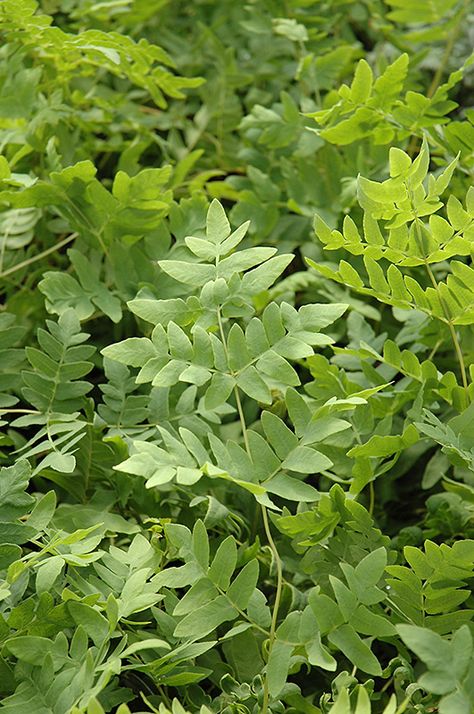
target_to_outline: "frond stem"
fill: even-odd
[[[73,233],[58,243],[42,252],[13,266],[0,273],[0,278],[3,278],[20,270],[55,252],[66,245],[70,243],[78,237],[78,233]]]
[[[442,306],[446,316],[449,329],[459,365],[461,373],[462,382],[465,389],[468,389],[468,383],[466,370],[462,351],[456,331],[451,319],[445,302],[443,298],[440,294],[438,284],[434,275],[428,263],[426,261],[426,270],[434,288],[437,292]]]
[[[280,604],[281,600],[283,585],[283,577],[282,562],[276,545],[271,532],[266,506],[260,504],[264,528],[267,540],[271,550],[276,567],[277,573],[277,577],[275,597],[272,613],[272,619],[270,628],[269,639],[268,656],[270,656],[275,639]],[[246,451],[251,460],[251,452],[248,438],[247,427],[241,399],[239,389],[236,384],[234,388],[235,399],[241,425],[242,435]],[[261,714],[268,714],[269,708],[269,692],[268,677],[265,675],[263,689],[263,702]],[[228,358],[228,352],[227,347],[220,309],[218,308],[216,312],[218,325],[224,351]]]
[[[275,640],[279,609],[281,600],[283,584],[283,576],[281,559],[272,535],[269,523],[267,510],[265,506],[261,504],[262,517],[265,531],[268,542],[272,551],[277,571],[277,585],[275,595],[275,599],[273,607],[269,639],[268,656],[270,656]],[[266,676],[264,680],[263,701],[262,714],[268,714],[269,698],[269,694],[268,677]]]
[[[460,369],[463,388],[467,391],[468,385],[467,375],[461,346],[446,303],[440,292],[438,283],[424,253],[423,246],[423,242],[420,225],[421,221],[417,214],[412,200],[411,202],[412,208],[415,220],[415,226],[416,238],[421,255],[423,255],[424,264],[427,274],[432,285],[437,294],[444,313],[451,337]]]

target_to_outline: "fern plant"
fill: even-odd
[[[88,0],[6,0],[0,6],[0,273],[5,309],[0,315],[0,592],[0,708],[12,714],[128,714],[132,711],[188,714],[470,714],[473,709],[472,606],[474,510],[472,213],[473,115],[468,103],[473,80],[468,3],[463,0],[432,1],[424,10],[407,0],[274,0],[270,3],[172,3],[162,0],[103,2]],[[314,211],[319,242],[309,240]]]
[[[468,375],[458,333],[458,326],[473,324],[473,270],[461,260],[451,260],[455,256],[467,256],[470,252],[470,237],[473,227],[473,207],[471,190],[466,197],[466,208],[452,195],[446,207],[446,218],[439,214],[444,205],[439,196],[446,190],[455,167],[454,161],[436,178],[430,174],[428,181],[429,155],[428,148],[425,143],[419,155],[413,162],[401,149],[392,148],[390,152],[390,178],[380,183],[359,178],[359,199],[364,212],[364,234],[362,238],[354,222],[347,216],[342,233],[330,230],[320,218],[316,219],[315,230],[327,250],[346,249],[354,255],[362,257],[363,274],[343,259],[336,269],[310,261],[311,265],[324,275],[361,293],[403,310],[418,310],[446,326],[456,352],[462,387],[457,393],[464,407],[472,397],[468,382]],[[441,264],[444,278],[438,278],[437,264]],[[416,271],[417,266],[424,270],[419,278],[420,271]],[[449,273],[444,267],[449,260]]]
[[[312,305],[296,310],[287,304],[270,303],[259,318],[249,299],[272,285],[291,260],[291,256],[274,256],[275,249],[254,248],[233,252],[245,236],[248,223],[232,232],[221,205],[215,200],[209,208],[205,237],[187,237],[185,242],[194,259],[190,261],[164,260],[159,265],[170,277],[194,288],[197,293],[186,300],[135,300],[130,303],[130,310],[155,325],[150,337],[132,338],[102,350],[106,357],[139,369],[137,382],[170,389],[181,383],[190,383],[200,390],[206,408],[215,409],[231,400],[239,416],[242,444],[234,440],[225,443],[209,429],[206,436],[212,458],[194,431],[182,427],[178,430],[159,427],[155,438],[133,442],[130,457],[115,468],[144,477],[148,488],[166,486],[173,478],[180,486],[191,486],[203,477],[225,479],[252,493],[260,504],[265,530],[277,564],[278,580],[269,639],[269,668],[279,649],[272,655],[274,642],[278,640],[277,622],[282,583],[281,563],[270,529],[266,508],[276,508],[268,493],[295,501],[315,501],[318,492],[297,475],[321,472],[331,467],[331,462],[313,446],[320,441],[317,420],[304,430],[304,400],[290,388],[300,384],[299,376],[290,363],[313,354],[315,347],[331,344],[331,339],[320,332],[345,312],[346,305]],[[196,631],[197,619],[192,604],[183,614],[189,612],[190,635],[202,636],[247,606],[248,601],[226,603],[218,588],[208,587],[205,595],[201,592],[204,581],[192,581],[202,606],[205,631]],[[271,411],[263,411],[260,419],[249,428],[245,414],[245,397],[271,407],[275,393],[287,394],[288,405],[298,433],[293,431]],[[265,679],[262,710],[268,711],[270,697],[280,694],[280,685],[272,688],[270,673]],[[224,550],[213,568],[220,579],[232,561]],[[335,418],[324,424],[328,434],[347,427],[342,420]],[[185,627],[186,617],[175,633]],[[249,598],[255,585],[248,587]],[[231,539],[228,548],[236,548]]]
[[[39,329],[37,335],[40,348],[27,347],[25,352],[32,369],[22,372],[24,397],[36,410],[26,410],[26,414],[17,418],[12,425],[18,427],[40,426],[39,430],[19,452],[24,459],[40,456],[34,473],[38,473],[48,468],[61,473],[70,473],[74,470],[76,462],[74,455],[75,446],[84,437],[85,421],[78,410],[84,405],[84,397],[92,388],[91,384],[81,379],[91,371],[93,365],[88,359],[96,351],[94,347],[83,344],[88,336],[80,331],[80,323],[74,310],[68,310],[59,319],[57,323],[47,321],[48,330]]]

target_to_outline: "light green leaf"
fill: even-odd
[[[156,350],[152,342],[147,338],[129,338],[121,342],[107,347],[101,350],[101,354],[108,358],[133,367],[141,367],[150,359],[156,356]]]
[[[329,641],[343,653],[356,667],[369,674],[376,676],[380,676],[382,671],[379,662],[368,646],[359,636],[350,624],[344,624],[333,632],[329,633],[328,637]]]
[[[291,656],[293,649],[293,645],[277,639],[272,648],[266,670],[268,681],[269,691],[272,697],[277,698],[285,685],[287,679]]]
[[[101,646],[108,637],[109,629],[108,621],[96,610],[90,606],[80,602],[69,601],[67,605],[69,611],[77,626],[81,625],[85,630],[96,646]]]
[[[283,498],[294,501],[298,501],[311,502],[319,499],[319,492],[312,486],[298,479],[293,478],[281,472],[269,480],[262,482],[269,493],[275,494]]]
[[[239,614],[228,601],[225,596],[221,595],[210,602],[203,605],[196,610],[185,616],[178,624],[173,633],[175,637],[197,639],[199,639],[207,635],[225,622],[234,619]]]
[[[192,547],[195,558],[203,570],[207,571],[209,564],[209,540],[206,529],[203,522],[199,519],[196,522],[193,529],[192,540]]]
[[[217,245],[223,242],[230,234],[231,230],[224,209],[218,200],[214,199],[211,203],[207,214],[206,225],[206,231],[207,239],[213,244]]]
[[[371,93],[373,78],[372,70],[366,61],[362,59],[358,62],[351,87],[350,95],[351,101],[355,104],[363,104],[369,97]]]
[[[216,586],[222,590],[226,591],[229,585],[231,577],[235,569],[237,561],[237,549],[235,540],[232,536],[228,536],[219,546],[208,572],[208,576]]]
[[[254,592],[257,585],[259,573],[259,565],[257,559],[251,559],[242,569],[230,585],[227,591],[227,596],[234,605],[241,610],[245,610]]]
[[[64,559],[58,555],[50,558],[39,566],[36,577],[36,590],[38,594],[51,591],[64,566]]]
[[[306,474],[310,474],[319,473],[324,470],[329,469],[333,465],[329,458],[312,448],[305,446],[299,446],[292,451],[282,463],[282,468]]]

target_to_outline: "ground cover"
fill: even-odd
[[[473,581],[474,559],[474,212],[473,5],[468,1],[357,0],[258,0],[245,4],[197,0],[187,3],[164,0],[1,0],[0,5],[0,292],[0,711],[12,714],[129,714],[133,712],[168,714],[471,714],[474,709]]]

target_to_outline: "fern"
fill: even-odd
[[[140,710],[162,714],[430,714],[472,714],[472,606],[474,510],[474,349],[473,194],[468,182],[473,166],[473,115],[466,103],[470,88],[469,2],[433,0],[425,9],[405,0],[196,3],[181,8],[166,0],[68,0],[0,2],[0,271],[5,308],[0,315],[0,410],[2,418],[0,486],[0,709],[19,714],[126,714]],[[310,242],[313,213],[319,241]]]
[[[80,332],[80,324],[77,316],[73,310],[66,310],[56,323],[47,320],[48,330],[39,329],[37,335],[40,348],[26,347],[26,356],[33,370],[24,370],[22,377],[24,385],[22,392],[25,399],[37,409],[37,413],[20,417],[13,422],[13,426],[21,427],[30,426],[41,426],[39,430],[20,451],[24,458],[41,457],[34,472],[35,474],[48,467],[71,474],[75,466],[74,447],[84,436],[85,423],[78,411],[84,404],[84,396],[93,388],[90,383],[80,379],[91,371],[93,364],[87,360],[95,352],[94,347],[82,344],[89,338],[87,334]]]
[[[104,371],[108,381],[100,386],[103,393],[103,404],[98,405],[98,412],[100,416],[111,431],[111,435],[130,432],[149,417],[149,399],[147,395],[138,394],[135,381],[126,367],[112,361],[106,360],[104,364]]]
[[[389,603],[395,615],[403,622],[407,622],[419,626],[426,626],[440,634],[449,634],[471,620],[474,614],[472,609],[459,607],[470,597],[470,590],[466,589],[466,580],[473,578],[472,557],[474,546],[474,541],[465,540],[450,547],[444,544],[439,546],[429,540],[424,543],[424,551],[407,545],[404,550],[404,556],[411,567],[396,565],[388,566],[387,571],[392,577],[386,580],[389,587]]]
[[[24,335],[25,329],[19,325],[15,325],[15,316],[8,313],[4,313],[0,315],[0,404],[1,409],[13,407],[18,401],[18,397],[14,395],[20,385],[20,381],[18,371],[24,360],[24,350],[16,346],[23,335]]]
[[[187,79],[175,76],[167,69],[174,63],[164,50],[143,40],[137,43],[126,36],[111,32],[105,33],[99,30],[88,30],[76,35],[65,32],[58,27],[50,27],[50,17],[35,13],[39,5],[33,0],[21,0],[21,2],[6,0],[2,5],[0,12],[0,28],[7,36],[21,42],[32,53],[40,53],[46,61],[57,63],[58,72],[65,76],[70,75],[78,64],[83,63],[89,66],[89,73],[99,67],[119,76],[124,76],[148,91],[158,106],[166,107],[165,95],[179,98],[183,96],[182,89],[199,85],[201,79]]]
[[[137,383],[151,382],[154,387],[171,388],[181,382],[190,383],[204,390],[204,405],[212,409],[224,405],[233,394],[240,401],[239,392],[264,404],[271,405],[275,390],[284,393],[288,388],[299,384],[299,378],[290,361],[312,355],[316,346],[331,344],[331,340],[319,331],[345,312],[345,305],[319,305],[306,306],[297,311],[288,304],[268,304],[260,318],[253,316],[254,309],[242,300],[244,294],[256,294],[270,285],[289,262],[289,256],[272,257],[275,249],[256,248],[230,253],[244,237],[247,225],[243,225],[232,234],[223,210],[218,202],[212,202],[208,215],[206,239],[191,237],[186,238],[187,247],[201,260],[193,264],[193,271],[189,272],[189,263],[182,261],[160,261],[161,268],[176,279],[201,289],[192,304],[197,317],[189,335],[170,318],[174,314],[182,317],[186,310],[184,301],[133,300],[129,306],[137,315],[156,323],[151,338],[132,338],[103,350],[105,356],[139,369]],[[175,475],[179,484],[194,484],[204,472],[211,476],[224,469],[223,476],[234,480],[261,497],[267,491],[299,500],[314,500],[316,492],[281,473],[281,469],[309,473],[327,468],[332,462],[309,446],[298,445],[298,440],[277,417],[270,416],[262,424],[271,445],[276,447],[270,434],[273,429],[281,435],[288,434],[289,446],[277,455],[255,431],[246,432],[247,455],[240,466],[234,462],[219,439],[209,436],[216,463],[207,465],[208,456],[193,432],[183,428],[178,438],[164,428],[158,428],[163,446],[138,440],[134,445],[131,457],[117,467],[126,472],[145,475],[148,487],[169,482]],[[225,334],[225,326],[232,317],[244,316],[249,321],[244,331],[236,321]],[[252,485],[252,481],[261,481],[262,485]]]
[[[321,126],[316,132],[328,142],[344,146],[369,137],[373,138],[375,144],[391,144],[395,138],[401,141],[412,135],[422,138],[428,134],[434,124],[441,126],[448,123],[447,115],[458,105],[448,98],[449,92],[463,77],[473,60],[473,55],[466,61],[461,69],[451,73],[446,83],[438,86],[438,78],[429,97],[411,90],[402,95],[409,68],[409,57],[407,53],[403,53],[374,80],[372,69],[366,60],[360,60],[356,68],[351,86],[343,84],[329,107],[307,114]],[[459,12],[458,22],[462,21],[466,9],[465,5]],[[414,15],[417,22],[420,18],[415,11]],[[411,5],[407,15],[413,12]]]
[[[470,190],[466,198],[466,211],[454,197],[447,203],[447,220],[437,213],[443,206],[438,197],[446,190],[455,167],[454,161],[436,178],[427,175],[429,160],[428,147],[424,144],[418,157],[413,161],[400,149],[392,149],[390,153],[390,179],[380,183],[359,178],[359,199],[364,212],[364,242],[352,220],[346,219],[343,234],[331,231],[320,219],[316,221],[316,232],[330,249],[345,247],[357,255],[363,255],[365,274],[363,278],[351,264],[343,260],[336,270],[310,260],[310,264],[325,276],[385,303],[406,310],[418,310],[448,326],[457,355],[464,388],[468,386],[465,365],[455,326],[472,324],[474,316],[474,273],[471,267],[460,261],[450,261],[450,273],[444,281],[437,281],[431,265],[443,262],[456,255],[469,255],[474,207]],[[423,284],[400,267],[423,266],[426,277]],[[385,238],[379,226],[379,220],[384,221]],[[428,224],[422,217],[430,215]],[[390,263],[386,269],[384,261]]]
[[[122,315],[120,300],[100,281],[100,259],[97,253],[92,255],[92,260],[87,259],[83,254],[73,248],[68,251],[68,256],[79,278],[79,282],[69,274],[54,272],[46,272],[38,287],[45,295],[47,300],[46,305],[49,311],[61,314],[70,307],[76,311],[80,320],[90,318],[98,308],[114,322],[118,322]]]
[[[41,213],[38,209],[32,208],[27,209],[7,210],[0,214],[0,250],[2,257],[2,267],[6,250],[15,250],[27,246],[33,239],[35,226],[39,219]]]

